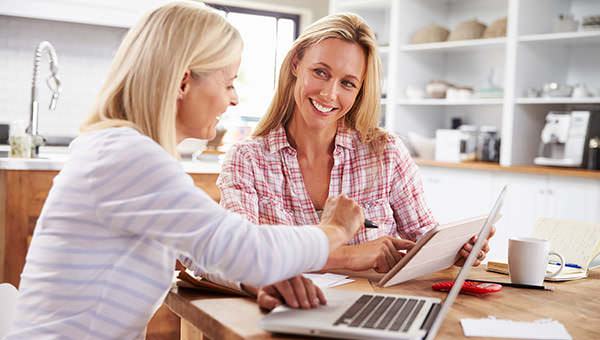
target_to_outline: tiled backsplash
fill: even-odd
[[[78,126],[92,104],[104,81],[113,56],[127,30],[120,28],[31,19],[5,16],[0,16],[0,123],[9,123],[17,119],[28,120],[31,91],[34,52],[39,42],[46,40],[52,43],[56,50],[59,66],[58,74],[62,83],[62,91],[55,111],[49,111],[50,92],[45,82],[49,73],[48,55],[43,55],[38,79],[38,99],[40,103],[39,125],[40,133],[44,135],[76,135]]]

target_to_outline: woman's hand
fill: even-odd
[[[363,243],[358,245],[341,247],[330,255],[325,268],[341,267],[347,269],[358,271],[372,269],[381,273],[389,271],[397,262],[401,260],[405,253],[401,250],[409,250],[416,244],[409,240],[398,239],[390,236],[384,236],[375,240]]]
[[[461,266],[465,263],[466,259],[469,255],[478,237],[475,235],[468,242],[464,244],[463,248],[459,252],[460,256],[455,265]],[[494,235],[496,230],[495,226],[492,226],[489,234],[477,258],[473,264],[473,266],[477,266],[481,264],[481,263],[485,258],[490,249],[489,243],[489,239]]]
[[[306,309],[315,308],[322,304],[326,304],[326,299],[320,288],[315,285],[311,280],[306,278],[301,275],[298,275],[293,278],[276,283],[272,285],[261,287],[257,289],[253,287],[242,285],[242,288],[249,293],[256,296],[259,307],[269,311],[280,305],[285,304],[293,308],[299,308]]]
[[[329,240],[331,252],[343,244],[351,239],[359,228],[364,222],[364,216],[361,207],[353,200],[343,194],[341,195],[328,197],[321,217],[321,221],[318,227],[322,229],[326,234]]]

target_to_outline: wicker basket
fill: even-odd
[[[481,38],[483,33],[486,28],[486,25],[476,20],[473,20],[460,23],[455,28],[450,34],[447,41],[467,40]]]
[[[413,44],[417,44],[439,42],[446,41],[449,34],[449,31],[443,27],[435,24],[430,25],[425,27],[416,32],[413,37],[412,42]]]
[[[491,38],[504,37],[506,36],[507,28],[507,17],[505,17],[495,21],[486,28],[483,34],[482,38]]]

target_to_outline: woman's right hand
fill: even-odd
[[[330,246],[330,253],[351,239],[364,222],[364,215],[361,207],[353,200],[343,194],[336,196],[330,196],[327,200],[323,210],[320,223],[318,227],[322,229],[328,237]]]
[[[330,257],[329,261],[331,266],[337,259],[343,268],[358,271],[373,269],[377,272],[384,273],[393,268],[398,261],[400,261],[405,254],[404,250],[409,250],[416,244],[413,241],[401,239],[389,236],[384,236],[374,240],[356,245],[338,248]]]

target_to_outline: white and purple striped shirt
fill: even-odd
[[[259,286],[273,283],[306,271],[318,270],[325,264],[329,251],[327,236],[319,228],[278,228],[254,225],[238,215],[225,211],[193,183],[177,161],[151,139],[129,128],[121,127],[88,132],[78,137],[71,145],[71,159],[56,177],[37,224],[21,278],[15,323],[6,339],[62,339],[69,340],[92,339],[144,339],[146,325],[167,294],[172,282],[175,260],[178,254],[190,258],[200,270],[228,279]]]

